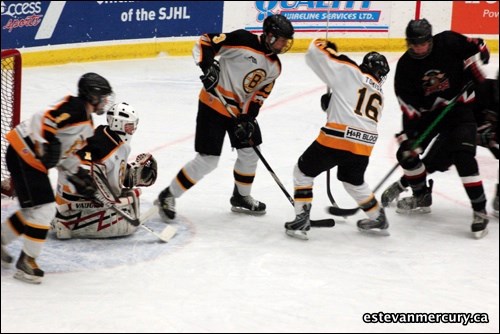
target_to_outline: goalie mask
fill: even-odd
[[[125,142],[130,142],[132,136],[136,131],[139,119],[135,110],[132,106],[124,102],[122,102],[113,106],[107,113],[107,122],[111,130],[115,131],[121,138]]]

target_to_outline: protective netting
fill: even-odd
[[[11,195],[13,191],[11,185],[10,178],[10,174],[7,168],[5,160],[5,154],[7,149],[8,143],[5,138],[5,134],[12,129],[15,125],[19,123],[20,115],[20,103],[21,81],[21,54],[16,50],[2,50],[1,81],[1,130],[2,134],[1,139],[1,184],[2,194]]]

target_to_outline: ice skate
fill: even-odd
[[[13,258],[6,249],[5,244],[2,236],[1,238],[1,259],[2,267],[6,268],[10,268],[12,266]]]
[[[407,191],[407,189],[400,184],[402,183],[398,180],[388,187],[383,193],[381,197],[381,203],[383,207],[387,207],[388,206],[395,200],[399,200],[399,197],[401,193]]]
[[[371,233],[387,236],[389,235],[388,229],[389,225],[383,208],[381,208],[378,217],[374,219],[368,219],[370,218],[359,220],[357,223],[358,230],[362,232],[366,232]]]
[[[496,194],[494,198],[493,205],[493,216],[497,217],[498,219],[499,215],[499,202],[498,187],[498,183],[497,185],[497,189]]]
[[[304,204],[303,208],[304,210],[303,212],[296,216],[295,220],[290,222],[285,223],[286,234],[292,237],[304,240],[308,240],[307,231],[311,230],[310,229],[310,222],[309,215],[310,217],[311,204]]]
[[[432,197],[432,192],[433,180],[429,180],[429,186],[424,189],[420,194],[407,197],[402,199],[397,202],[397,207],[396,212],[398,213],[407,214],[418,213],[416,214],[431,213]]]
[[[169,219],[174,219],[176,214],[175,207],[175,198],[171,193],[168,187],[166,189],[162,191],[159,195],[157,200],[154,201],[154,205],[157,205],[159,208],[159,213],[163,220],[167,221]]]
[[[233,195],[230,200],[232,206],[230,211],[252,215],[264,215],[266,212],[266,205],[263,203],[256,200],[250,195],[246,196],[240,195],[238,191],[236,185],[234,189]]]
[[[40,284],[43,276],[44,276],[44,271],[39,268],[34,258],[29,256],[23,251],[22,251],[20,256],[16,264],[17,271],[14,275],[14,278],[21,280],[28,283],[35,284]]]
[[[471,230],[473,234],[476,239],[480,239],[487,235],[488,231],[487,226],[489,221],[485,210],[481,211],[474,211],[473,216],[473,221],[471,226]]]

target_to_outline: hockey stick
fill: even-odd
[[[144,213],[138,218],[134,218],[128,213],[117,207],[115,203],[119,203],[120,199],[111,191],[111,187],[103,172],[98,164],[92,164],[92,172],[95,176],[94,178],[99,191],[104,194],[103,199],[96,198],[97,201],[113,210],[133,226],[140,227],[153,234],[164,242],[168,242],[176,233],[177,229],[169,224],[159,233],[158,233],[143,223],[153,215],[158,212],[158,207],[154,206]],[[112,198],[115,202],[107,202],[108,198]]]
[[[294,204],[295,206],[294,200],[290,194],[288,193],[286,189],[264,157],[255,144],[250,140],[250,144],[259,158],[262,162],[280,188],[287,198],[294,208]],[[310,220],[311,226],[316,227],[332,227],[336,224],[333,219],[323,219],[321,220]],[[221,102],[224,106],[233,119],[237,118],[231,109],[229,105],[225,99],[220,92],[216,89],[214,89],[216,94]]]
[[[462,89],[458,95],[453,98],[450,102],[436,118],[419,137],[412,146],[411,150],[417,149],[420,145],[428,136],[431,132],[444,117],[455,105],[460,97],[472,86],[472,82],[468,82]],[[333,206],[328,207],[328,212],[333,215],[347,217],[356,214],[361,208],[359,207],[351,209],[344,209]],[[393,173],[399,165],[398,161],[385,176],[377,185],[372,192],[375,193]]]

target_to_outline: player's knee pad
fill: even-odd
[[[302,172],[297,163],[294,168],[293,174],[294,180],[294,186],[297,187],[313,187],[314,178],[306,175]]]
[[[193,162],[193,167],[196,169],[204,171],[203,175],[204,174],[207,174],[216,169],[220,156],[209,155],[201,154],[197,154]]]
[[[474,155],[471,151],[465,150],[462,150],[454,152],[453,151],[452,158],[455,166],[457,170],[459,175],[463,177],[464,176],[476,175],[479,171],[477,162]]]
[[[55,202],[51,202],[34,207],[30,208],[23,208],[21,211],[23,216],[26,221],[44,226],[49,226],[56,213],[56,206]]]
[[[417,167],[421,162],[420,157],[417,155],[413,157],[409,158],[405,156],[405,150],[401,145],[396,153],[396,157],[398,161],[403,169],[411,170],[417,168]]]

